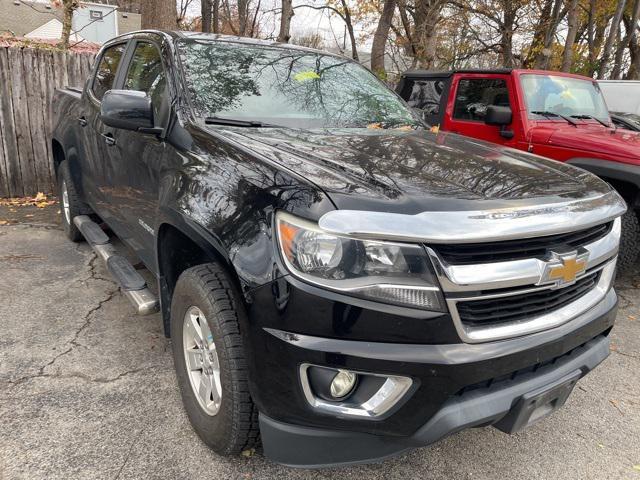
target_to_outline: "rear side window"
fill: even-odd
[[[113,87],[118,67],[125,50],[125,44],[119,44],[108,48],[104,52],[100,60],[92,87],[92,91],[95,97],[99,100],[101,100],[104,94]]]
[[[125,78],[124,89],[140,91],[145,92],[152,100],[156,120],[160,112],[163,108],[163,104],[166,97],[166,79],[159,51],[152,43],[138,43]]]
[[[455,101],[453,118],[459,120],[484,121],[486,110],[489,105],[503,106],[510,106],[508,91],[506,81],[502,79],[463,79],[459,81]]]
[[[437,115],[439,112],[441,99],[445,86],[445,82],[440,79],[435,80],[417,80],[413,82],[412,88],[407,102],[410,106],[422,110],[427,115]]]

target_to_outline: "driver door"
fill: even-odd
[[[447,109],[446,121],[444,129],[462,135],[509,146],[515,146],[515,137],[508,139],[502,136],[500,127],[493,125],[486,125],[485,120],[486,110],[489,105],[510,107],[513,113],[513,120],[511,125],[505,127],[512,131],[516,121],[516,108],[511,99],[513,98],[510,75],[503,75],[479,76],[475,75],[463,76],[459,75],[454,77],[452,85],[452,94]]]
[[[110,149],[110,158],[113,171],[111,190],[112,200],[117,206],[122,229],[118,234],[138,255],[148,268],[154,270],[155,260],[155,244],[156,222],[159,199],[159,175],[170,147],[164,140],[161,135],[120,129],[111,129],[110,133],[113,137],[114,143]],[[158,45],[150,40],[135,40],[131,47],[133,50],[127,65],[123,65],[124,73],[121,89],[141,91],[151,97],[154,113],[154,127],[166,128],[168,122],[170,107],[166,72]]]

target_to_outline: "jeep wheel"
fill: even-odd
[[[184,406],[193,427],[204,442],[216,452],[223,455],[236,454],[256,446],[259,440],[258,414],[249,393],[247,370],[239,324],[245,313],[236,291],[223,269],[215,264],[203,264],[184,271],[179,278],[173,294],[171,309],[171,335],[175,368]]]
[[[640,227],[637,213],[632,210],[628,210],[622,218],[622,224],[621,241],[618,259],[618,268],[621,273],[630,272],[636,265],[640,251]]]

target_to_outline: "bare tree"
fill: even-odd
[[[212,7],[211,0],[201,0],[201,26],[202,32],[208,33],[212,32]]]
[[[62,35],[60,45],[65,49],[69,48],[73,17],[74,12],[79,8],[80,4],[80,0],[62,0],[63,14],[63,24]]]
[[[386,78],[385,61],[385,50],[396,6],[396,0],[384,0],[383,7],[373,39],[371,54],[371,70],[381,78]]]
[[[609,64],[609,59],[613,45],[614,45],[626,2],[626,0],[618,0],[615,14],[612,21],[608,36],[607,36],[600,61],[598,71],[598,78],[603,79]]]
[[[176,4],[175,0],[141,0],[140,5],[141,9],[142,25],[142,29],[156,29],[175,30],[177,27],[177,17]]]
[[[291,36],[290,32],[291,22],[294,12],[292,2],[292,0],[282,0],[281,5],[282,5],[281,14],[280,27],[279,34],[277,38],[278,42],[288,43]]]
[[[568,6],[567,19],[568,24],[563,53],[561,70],[568,73],[571,69],[573,61],[573,50],[579,26],[579,14],[578,10],[579,6],[579,0],[571,0]]]
[[[352,58],[357,61],[359,60],[357,48],[357,42],[355,35],[351,17],[351,12],[345,0],[341,0],[342,10],[329,5],[323,5],[319,6],[311,5],[298,5],[292,8],[294,9],[301,8],[310,8],[318,10],[328,10],[339,16],[345,24],[349,37],[351,46]]]

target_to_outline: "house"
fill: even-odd
[[[63,13],[62,8],[56,7],[48,2],[24,0],[0,0],[0,35],[7,34],[19,37],[46,39],[50,40],[61,38],[62,30]],[[113,37],[123,33],[140,29],[141,23],[141,18],[140,14],[119,11],[117,6],[100,3],[81,2],[80,7],[73,13],[71,42],[85,41],[92,43],[101,44]]]

